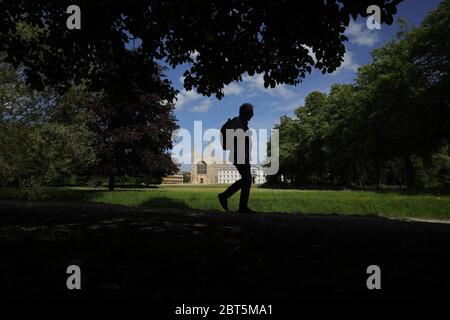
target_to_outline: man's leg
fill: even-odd
[[[224,191],[224,192],[220,194],[227,199],[230,197],[240,189],[242,188],[242,178],[235,182]]]
[[[252,182],[252,178],[251,173],[250,164],[240,164],[236,165],[236,167],[239,172],[241,176],[241,190],[239,207],[239,211],[247,211],[248,209],[248,203],[251,186]]]
[[[222,193],[220,193],[219,192],[218,197],[220,204],[225,211],[228,211],[228,198],[229,198],[240,189],[242,188],[242,178],[235,182],[230,186]]]

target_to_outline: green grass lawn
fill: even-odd
[[[255,210],[262,212],[309,214],[369,215],[392,217],[400,217],[434,219],[450,219],[450,195],[434,195],[426,194],[410,195],[398,193],[382,193],[367,191],[329,191],[270,189],[253,187],[251,193],[249,206]],[[46,192],[45,200],[87,201],[97,203],[114,204],[158,208],[189,208],[207,210],[221,210],[216,195],[227,187],[222,185],[197,186],[185,185],[183,186],[160,186],[150,189],[122,189],[112,192],[96,189],[77,188],[51,189]],[[239,192],[230,199],[229,206],[232,211],[238,208]]]

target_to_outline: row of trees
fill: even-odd
[[[280,183],[281,177],[295,184],[323,186],[339,185],[376,186],[383,184],[422,187],[450,186],[450,157],[449,153],[450,123],[449,74],[450,60],[450,1],[444,1],[438,8],[427,16],[421,26],[406,32],[405,22],[396,39],[372,52],[373,62],[359,69],[354,84],[334,85],[328,95],[320,92],[311,92],[305,100],[305,105],[295,110],[295,117],[282,117],[277,127],[280,131],[280,173],[270,181]]]

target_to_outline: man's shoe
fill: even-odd
[[[237,211],[240,213],[255,213],[257,212],[253,210],[247,207],[248,208],[240,209]]]
[[[220,193],[219,195],[218,193],[218,196],[219,202],[222,207],[225,211],[228,211],[228,206],[227,199],[224,195]]]

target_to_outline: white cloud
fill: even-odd
[[[284,84],[278,85],[274,88],[269,88],[271,87],[265,88],[264,85],[264,81],[263,74],[257,74],[252,77],[247,74],[243,76],[243,82],[247,84],[247,89],[252,90],[258,90],[262,92],[267,93],[271,95],[281,97],[287,99],[293,98],[295,96],[295,92],[290,89]]]
[[[358,69],[359,65],[354,61],[352,52],[347,50],[344,55],[344,59],[340,67],[333,72],[332,75],[336,75],[338,73],[343,70],[351,70],[356,72]]]
[[[287,99],[293,98],[295,95],[295,93],[285,85],[279,85],[272,89],[269,88],[269,94],[271,94],[279,96],[284,98]]]
[[[350,42],[358,45],[371,47],[375,45],[379,40],[378,34],[376,29],[372,30],[368,29],[365,24],[359,24],[353,21],[352,20],[344,33],[349,37]]]
[[[187,91],[184,89],[182,89],[177,96],[178,101],[176,105],[177,108],[181,108],[185,103],[196,100],[202,98],[202,95],[198,94],[195,90]],[[235,83],[231,83],[225,86],[224,86],[223,90],[225,95],[239,95],[243,90],[244,89],[237,84]],[[180,83],[184,84],[184,81],[185,77],[180,75],[179,79]]]
[[[238,85],[234,83],[229,83],[231,84],[226,85],[223,90],[225,96],[230,95],[238,95],[242,92],[242,88]]]
[[[290,89],[288,85],[278,85],[274,88],[265,88],[263,76],[262,74],[258,74],[251,77],[247,74],[242,77],[242,82],[238,83],[234,82],[225,86],[223,90],[225,96],[235,95],[247,98],[255,96],[259,93],[264,93],[275,97],[279,97],[284,100],[288,100],[296,97],[297,95],[294,91]],[[196,103],[196,105],[189,109],[189,111],[196,112],[206,112],[211,107],[211,100],[200,100],[206,97],[198,93],[195,89],[188,91],[186,89],[182,89],[176,96],[177,100],[174,107],[178,110],[180,110],[186,105],[190,106]],[[184,77],[182,76],[178,78],[181,83],[184,83]]]
[[[211,106],[211,100],[208,99],[201,102],[195,106],[194,106],[189,110],[193,112],[198,112],[203,113],[208,111]]]
[[[243,77],[243,82],[256,89],[260,90],[264,89],[264,82],[263,75],[261,74],[257,74],[253,76],[251,76],[247,74],[246,73]]]
[[[223,87],[224,96],[237,95],[247,98],[256,96],[259,92],[266,93],[272,96],[279,97],[287,100],[296,97],[296,93],[286,85],[279,85],[274,88],[264,88],[264,79],[262,74],[258,74],[251,77],[246,73],[242,78],[242,82],[240,83],[233,82]],[[211,107],[211,102],[207,103],[206,101],[198,101],[204,98],[204,96],[198,93],[195,89],[188,91],[186,89],[182,89],[177,95],[177,101],[175,104],[175,109],[180,110],[186,105],[190,106],[194,103],[198,104],[189,109],[189,111],[196,112],[205,112]],[[180,83],[184,84],[184,77],[180,75],[179,79]]]
[[[203,96],[199,94],[194,90],[187,91],[183,89],[176,95],[177,101],[175,105],[175,108],[179,110],[187,103],[193,101],[201,99]]]

